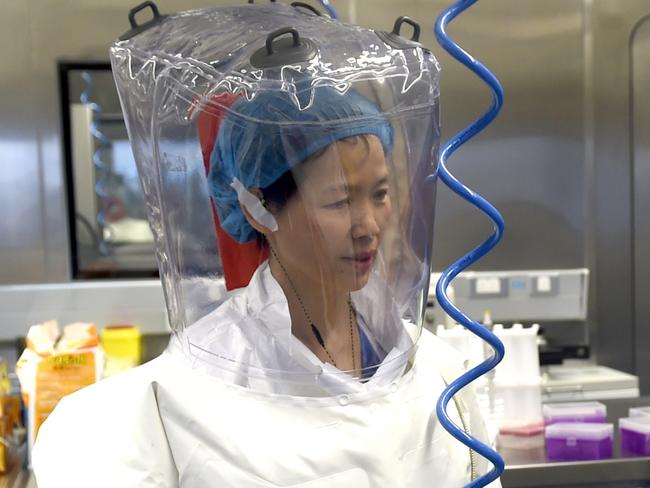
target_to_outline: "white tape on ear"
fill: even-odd
[[[272,232],[278,231],[278,224],[274,217],[262,204],[259,198],[247,190],[237,178],[234,178],[230,186],[236,191],[241,206],[247,209],[251,216],[260,224],[267,228]]]

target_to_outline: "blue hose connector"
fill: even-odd
[[[483,487],[500,477],[504,469],[504,461],[496,451],[467,433],[453,422],[447,414],[447,405],[460,390],[494,368],[502,360],[504,353],[504,345],[493,333],[458,309],[448,298],[446,290],[453,279],[495,247],[502,237],[504,229],[504,221],[497,209],[481,196],[466,186],[447,170],[446,162],[458,148],[490,124],[500,111],[503,101],[503,90],[498,80],[489,70],[453,41],[446,32],[447,25],[465,10],[473,5],[478,0],[460,0],[444,11],[438,18],[435,25],[435,35],[440,45],[452,56],[472,71],[490,87],[493,97],[491,106],[487,112],[449,140],[442,149],[439,156],[437,174],[444,184],[454,192],[482,211],[493,223],[494,231],[483,243],[458,260],[442,273],[436,287],[436,298],[441,307],[448,315],[485,341],[493,348],[494,354],[488,359],[467,372],[448,385],[439,398],[436,409],[440,423],[456,439],[491,462],[494,467],[489,472],[467,484],[466,488]]]

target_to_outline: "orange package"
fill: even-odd
[[[27,347],[17,362],[16,371],[20,381],[24,400],[28,413],[28,447],[30,452],[38,432],[39,428],[63,397],[95,382],[101,378],[103,366],[103,354],[101,350],[95,325],[87,323],[76,323],[65,326],[63,336],[59,337],[59,328],[55,320],[31,326],[26,339]]]

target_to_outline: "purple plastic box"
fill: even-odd
[[[612,454],[613,434],[613,424],[601,423],[556,423],[546,427],[545,434],[547,459],[553,461],[597,460],[611,458]]]
[[[650,456],[650,416],[638,416],[640,417],[620,418],[619,425],[621,444],[621,455],[626,457],[643,456]]]
[[[606,406],[599,402],[591,401],[593,402],[578,402],[547,404],[543,405],[543,413],[545,424],[548,425],[561,422],[566,423],[570,422],[593,423],[605,423],[606,419]]]

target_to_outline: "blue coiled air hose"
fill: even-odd
[[[496,367],[504,356],[504,346],[496,336],[479,323],[473,320],[452,304],[447,295],[446,290],[452,280],[460,273],[488,253],[501,239],[504,228],[504,221],[498,210],[482,197],[466,186],[449,172],[446,166],[447,159],[463,144],[484,129],[497,115],[501,108],[503,100],[503,90],[498,80],[490,71],[454,42],[446,33],[446,26],[461,13],[474,4],[478,0],[460,0],[444,11],[438,18],[435,25],[435,34],[439,43],[449,54],[467,67],[486,83],[491,88],[493,96],[492,104],[486,113],[449,140],[440,152],[437,173],[442,182],[454,192],[481,210],[493,222],[494,231],[483,243],[454,263],[442,273],[436,287],[436,298],[441,307],[448,315],[485,341],[493,348],[494,354],[488,359],[450,383],[440,396],[437,405],[437,414],[440,422],[447,431],[458,440],[490,461],[494,467],[489,472],[466,485],[466,487],[483,487],[500,477],[504,469],[504,461],[497,452],[470,435],[453,423],[447,413],[447,405],[461,389]]]
[[[96,148],[93,154],[92,159],[98,173],[95,190],[100,206],[96,219],[100,234],[98,250],[103,255],[110,255],[110,248],[104,236],[104,229],[106,225],[106,215],[112,205],[111,200],[111,196],[107,189],[108,183],[111,176],[111,167],[104,162],[102,158],[103,153],[109,149],[111,145],[111,141],[100,129],[100,124],[99,119],[103,111],[100,105],[90,100],[90,96],[93,86],[93,81],[92,77],[89,73],[84,71],[81,75],[86,85],[80,97],[80,101],[92,112],[93,116],[90,128],[90,132],[97,142]]]
[[[337,13],[335,9],[331,4],[329,0],[319,0],[320,4],[326,9],[328,13],[331,18],[336,19],[337,17]]]

